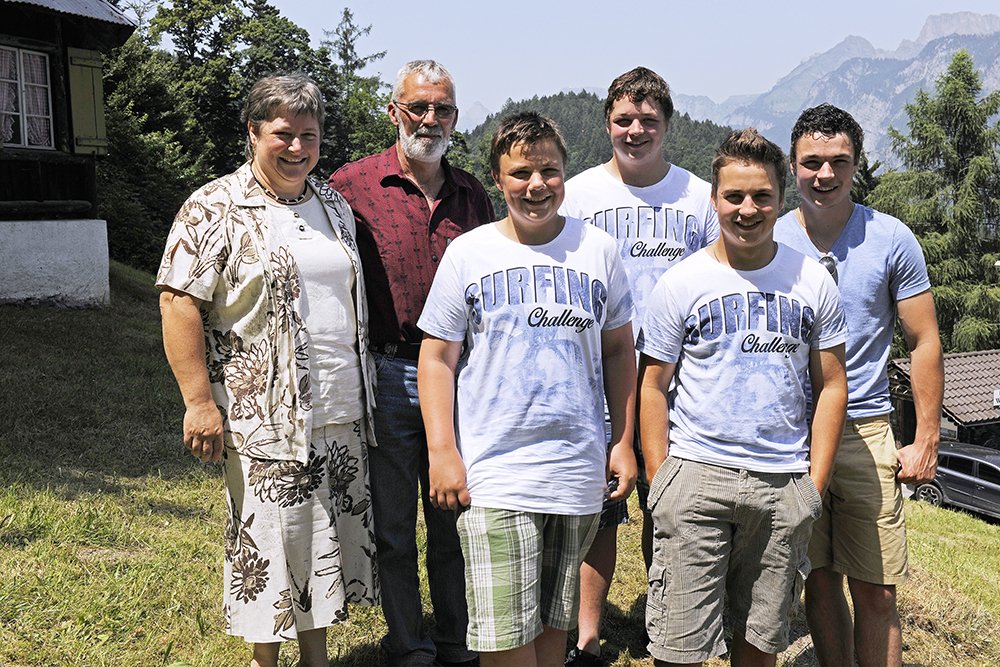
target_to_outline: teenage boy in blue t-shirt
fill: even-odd
[[[901,221],[851,201],[850,191],[863,146],[863,130],[849,113],[827,103],[804,111],[792,131],[790,162],[801,197],[800,207],[778,220],[774,238],[823,263],[838,280],[849,330],[846,351],[849,397],[845,429],[822,515],[814,528],[808,554],[814,568],[806,584],[806,615],[819,661],[824,667],[854,663],[855,651],[861,665],[902,665],[901,627],[896,605],[896,586],[908,577],[907,547],[901,483],[922,484],[933,479],[936,470],[943,386],[943,361],[933,299],[922,251],[914,235]],[[890,406],[887,367],[897,313],[910,351],[912,386],[917,422],[914,442],[898,450],[889,423]],[[847,575],[856,621],[852,620],[843,589],[843,577]]]

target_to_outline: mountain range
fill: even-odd
[[[765,93],[731,97],[719,104],[705,96],[673,95],[677,113],[686,113],[694,120],[709,120],[717,124],[733,127],[753,126],[787,150],[791,128],[802,110],[823,102],[829,102],[850,112],[864,128],[866,135],[865,147],[870,159],[893,164],[886,137],[889,126],[905,132],[907,128],[906,106],[920,89],[933,93],[936,80],[947,68],[954,53],[963,47],[970,53],[982,78],[983,91],[1000,90],[1000,16],[958,12],[929,16],[915,41],[903,40],[895,50],[877,49],[864,37],[850,36],[826,52],[809,56]],[[468,112],[463,110],[458,129],[466,131],[476,126],[491,113],[477,102]],[[607,87],[585,88],[603,97]]]
[[[679,113],[687,113],[694,119],[704,119],[733,127],[754,126],[787,150],[791,129],[801,110],[827,102],[849,111],[866,131],[866,149],[871,158],[885,161],[890,157],[886,139],[889,125],[904,132],[908,126],[905,107],[920,89],[933,93],[936,80],[947,68],[955,51],[964,48],[970,53],[981,75],[984,91],[1000,89],[1000,16],[960,12],[929,16],[916,41],[904,40],[895,51],[877,49],[863,37],[850,36],[828,51],[808,57],[767,92],[757,96],[740,96],[715,105],[709,98],[677,94],[674,99]]]

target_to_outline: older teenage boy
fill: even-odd
[[[580,564],[595,532],[602,501],[610,474],[622,482],[611,495],[624,498],[633,488],[637,471],[632,448],[635,383],[631,293],[614,241],[607,234],[582,221],[557,214],[564,195],[565,145],[552,122],[534,113],[525,113],[503,118],[491,143],[491,169],[510,211],[506,218],[457,238],[447,249],[418,324],[425,333],[419,364],[419,393],[428,435],[431,499],[439,508],[460,509],[458,527],[464,553],[469,614],[468,646],[479,652],[484,665],[562,665],[568,631],[577,621]],[[607,456],[604,423],[605,396],[612,423],[612,452]]]
[[[844,358],[845,326],[836,285],[821,265],[771,238],[783,197],[785,157],[779,148],[751,129],[733,132],[718,149],[712,165],[713,205],[718,213],[721,233],[716,243],[692,256],[661,279],[651,294],[638,343],[641,351],[639,420],[654,523],[654,554],[647,607],[647,628],[656,664],[697,664],[726,651],[722,622],[724,599],[730,604],[733,633],[732,665],[775,665],[775,655],[788,646],[788,612],[808,563],[805,555],[812,524],[819,514],[844,422],[847,391]],[[809,382],[816,407],[809,429]]]
[[[718,219],[711,205],[710,184],[664,159],[662,145],[674,110],[668,85],[658,74],[644,67],[637,67],[616,78],[610,85],[605,103],[605,120],[613,151],[611,160],[580,173],[566,183],[566,198],[559,212],[593,223],[616,238],[626,268],[636,306],[636,334],[644,312],[646,299],[661,275],[685,257],[712,243],[718,236]],[[600,623],[616,564],[617,526],[628,518],[625,500],[606,500],[598,532],[581,569],[581,599],[578,641],[566,660],[567,667],[601,665]],[[650,565],[652,549],[652,521],[646,508],[647,485],[641,473],[637,486],[643,518],[642,550],[647,571]],[[636,441],[636,454],[641,469],[641,452]]]
[[[849,396],[846,427],[820,520],[814,530],[808,554],[814,568],[806,584],[807,619],[820,663],[828,666],[853,664],[855,650],[861,666],[902,664],[901,628],[896,605],[896,588],[908,575],[906,534],[900,483],[922,484],[935,477],[943,387],[943,364],[933,299],[921,249],[913,234],[898,220],[853,202],[849,193],[863,145],[863,130],[848,113],[827,103],[804,111],[792,130],[790,163],[802,199],[799,208],[778,220],[774,237],[825,264],[838,280],[849,328],[846,350]],[[897,450],[887,417],[890,411],[887,366],[897,312],[910,350],[917,428],[914,443]],[[853,620],[842,588],[846,574],[857,620]]]

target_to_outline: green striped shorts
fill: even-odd
[[[503,651],[526,645],[541,633],[543,624],[558,630],[568,630],[576,625],[579,603],[579,569],[596,532],[600,514],[569,516],[477,507],[471,506],[460,513],[457,526],[465,561],[466,590],[469,618],[467,641],[468,649],[483,652]]]

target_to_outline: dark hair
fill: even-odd
[[[827,137],[833,137],[838,134],[845,134],[852,144],[854,163],[858,164],[863,147],[864,139],[864,131],[851,114],[839,108],[827,103],[804,110],[794,125],[791,136],[790,156],[793,163],[796,158],[796,143],[804,135],[818,133]]]
[[[674,108],[670,94],[669,86],[664,79],[650,69],[643,67],[637,67],[616,78],[609,88],[604,108],[606,123],[610,122],[611,114],[618,100],[627,99],[635,104],[639,104],[647,98],[651,98],[659,104],[664,115],[664,120],[669,124]]]
[[[245,126],[248,122],[258,134],[263,123],[274,119],[281,109],[285,108],[290,115],[304,114],[315,118],[322,131],[325,119],[325,107],[321,91],[313,80],[300,71],[264,76],[252,86],[241,116],[241,121]],[[252,158],[253,148],[249,135],[246,140],[245,153],[248,158]]]
[[[785,191],[786,159],[782,150],[775,144],[763,137],[754,127],[738,130],[733,130],[717,149],[711,166],[712,174],[711,188],[713,197],[717,194],[720,171],[722,167],[734,162],[774,166],[778,187],[779,199],[783,200]]]
[[[492,173],[496,176],[499,172],[500,157],[508,154],[516,144],[521,143],[530,146],[549,139],[554,142],[562,157],[564,166],[568,158],[568,154],[565,142],[555,122],[548,118],[533,111],[527,111],[507,115],[501,119],[491,142],[490,155],[490,164]]]

